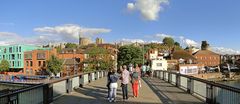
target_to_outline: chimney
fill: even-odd
[[[201,50],[209,50],[209,43],[208,45],[207,41],[202,41]]]

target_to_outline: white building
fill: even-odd
[[[180,74],[190,75],[195,74],[197,74],[204,69],[204,66],[199,64],[179,64],[179,70]]]
[[[152,70],[167,70],[168,65],[167,60],[163,59],[154,59],[156,60],[151,60],[151,66]]]
[[[153,53],[149,54],[149,58],[151,61],[151,67],[153,71],[156,70],[167,70],[168,65],[167,60],[166,61],[163,57],[163,54],[162,53],[158,53],[158,52],[156,49]]]

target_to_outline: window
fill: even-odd
[[[21,45],[19,48],[19,52],[21,52]]]
[[[18,47],[16,47],[16,52],[18,52]]]
[[[34,62],[30,61],[30,65],[32,68],[33,63]]]
[[[20,64],[20,63],[19,60],[17,65],[19,68]]]
[[[11,56],[12,60],[15,60],[15,55],[13,53]]]
[[[41,61],[38,61],[38,66],[41,66]]]
[[[26,59],[32,59],[32,54],[28,54],[30,53],[24,55],[25,60]]]
[[[46,65],[46,62],[44,60],[43,62],[43,67],[47,66]]]
[[[14,67],[14,61],[12,61],[12,67]]]
[[[160,67],[162,66],[162,63],[157,63],[157,66]]]
[[[12,53],[12,47],[9,48],[9,53]]]
[[[5,59],[5,55],[3,55],[3,59]]]
[[[37,59],[45,59],[45,53],[37,53]]]
[[[29,66],[29,62],[27,61],[26,60],[26,65]]]
[[[6,53],[6,47],[4,50],[4,53]]]

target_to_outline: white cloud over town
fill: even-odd
[[[163,9],[162,5],[164,4],[168,4],[169,2],[169,0],[135,0],[135,2],[133,3],[128,3],[127,5],[127,9],[130,11],[139,11],[144,19],[152,21],[155,20],[157,20],[159,16],[159,12],[163,11]]]
[[[78,42],[79,33],[81,37],[87,37],[91,38],[92,36],[104,33],[107,33],[111,31],[110,29],[100,28],[90,28],[82,27],[78,25],[72,24],[66,24],[64,25],[63,25],[51,27],[45,26],[47,27],[39,27],[32,30],[37,33],[31,37],[24,37],[18,34],[9,32],[0,32],[0,45],[22,44],[28,44],[39,45],[51,43],[68,42]]]
[[[78,39],[79,37],[79,35],[83,37],[91,37],[95,35],[99,35],[98,34],[111,32],[111,30],[110,29],[102,28],[90,28],[84,27],[74,24],[66,24],[64,25],[57,26],[51,27],[47,27],[49,26],[36,28],[35,27],[34,31],[40,33],[55,35],[57,35],[66,39]]]

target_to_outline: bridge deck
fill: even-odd
[[[122,96],[121,87],[118,87],[117,96],[117,100],[116,104],[203,104],[203,102],[189,94],[174,86],[159,79],[153,78],[151,79],[147,78],[143,78],[142,81],[142,86],[139,93],[140,93],[138,98],[134,98],[133,99],[132,94],[133,96],[130,83],[128,87],[129,89],[129,100],[125,101],[122,101]],[[74,90],[71,94],[67,94],[57,99],[52,103],[55,104],[108,104],[108,102],[106,98],[107,94],[106,82],[106,78],[103,78],[84,86],[84,88],[78,88]]]

